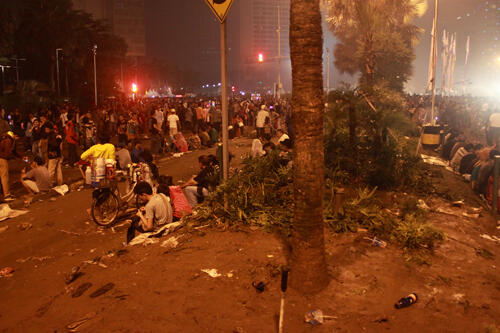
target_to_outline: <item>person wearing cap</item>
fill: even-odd
[[[167,121],[169,125],[169,133],[171,137],[178,133],[181,128],[180,123],[179,117],[176,114],[176,110],[171,108],[169,116],[167,117]]]
[[[270,115],[268,110],[267,109],[265,104],[264,103],[261,107],[261,108],[257,114],[256,120],[256,124],[257,136],[261,138],[264,134],[264,128],[266,123],[266,119],[270,119]]]
[[[14,197],[10,194],[9,179],[9,167],[8,160],[14,155],[20,157],[15,150],[15,137],[13,132],[9,130],[9,131],[3,133],[0,137],[0,179],[2,186],[4,197],[4,201],[8,202],[14,200]]]

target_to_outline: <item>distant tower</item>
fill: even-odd
[[[132,57],[142,57],[146,56],[146,37],[144,0],[73,0],[73,5],[75,9],[84,11],[92,15],[94,19],[107,21],[111,28],[113,33],[123,38],[128,46],[127,56]]]

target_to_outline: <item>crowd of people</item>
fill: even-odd
[[[221,139],[222,112],[220,100],[213,98],[157,98],[153,99],[118,100],[112,98],[102,105],[91,110],[82,110],[77,106],[70,103],[56,104],[35,109],[25,110],[0,108],[0,133],[5,153],[0,152],[0,174],[5,202],[14,199],[9,190],[9,159],[26,157],[26,169],[22,174],[21,182],[31,194],[45,191],[64,182],[62,167],[81,167],[93,157],[105,155],[110,158],[117,159],[117,168],[126,168],[128,164],[141,162],[149,164],[154,168],[153,161],[162,155],[213,146]],[[243,136],[248,128],[256,127],[258,134],[274,134],[277,130],[290,131],[290,108],[287,101],[238,98],[230,101],[228,110],[229,122],[229,138]],[[38,172],[44,167],[48,172]]]

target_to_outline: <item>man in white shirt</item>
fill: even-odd
[[[157,108],[154,114],[154,118],[155,118],[160,129],[161,128],[162,128],[164,120],[164,115],[161,109],[159,108]]]
[[[497,145],[500,135],[500,113],[496,112],[490,115],[487,128],[487,137],[488,145]]]
[[[167,121],[169,125],[169,132],[170,136],[173,136],[178,133],[179,130],[181,129],[179,117],[176,115],[176,111],[175,109],[171,109],[170,111],[170,115],[167,117]]]
[[[256,120],[256,125],[257,135],[258,137],[262,137],[264,133],[264,126],[266,121],[267,120],[265,119],[270,117],[269,112],[266,108],[266,106],[265,104],[261,106],[261,110],[258,112]]]

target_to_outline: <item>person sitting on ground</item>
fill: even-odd
[[[267,154],[265,148],[264,150],[264,146],[268,145],[268,149],[269,147],[273,150],[274,146],[270,141],[271,141],[271,135],[267,134],[266,134],[261,137],[262,138],[257,138],[252,141],[251,156],[255,158],[255,157],[259,157],[263,156]]]
[[[198,175],[194,175],[190,180],[181,186],[184,190],[188,201],[192,208],[204,200],[203,199],[209,195],[209,191],[212,187],[217,185],[218,179],[215,170],[215,164],[216,158],[212,155],[201,155],[198,159],[200,167],[200,172]]]
[[[459,173],[462,174],[471,174],[474,168],[474,165],[479,161],[477,153],[483,148],[483,144],[476,144],[471,152],[464,156],[460,162]]]
[[[32,196],[41,192],[46,192],[50,190],[51,186],[51,182],[50,175],[48,169],[44,165],[43,159],[39,156],[35,156],[31,164],[31,170],[27,172],[25,168],[22,169],[21,174],[21,182],[22,184],[28,192],[29,196]]]
[[[207,131],[205,126],[201,126],[199,133],[199,136],[201,141],[201,145],[207,147],[211,147],[212,145],[210,137]]]
[[[470,143],[462,147],[460,147],[450,161],[450,165],[454,171],[459,171],[460,165],[460,163],[464,156],[466,155],[473,150],[474,145]]]
[[[132,219],[132,223],[127,232],[127,244],[135,237],[135,231],[144,232],[150,232],[164,225],[172,222],[173,218],[173,214],[170,199],[163,194],[153,194],[153,190],[150,184],[146,182],[140,182],[134,187],[134,192],[142,202],[146,202],[145,206],[140,208],[137,213]]]
[[[159,173],[158,168],[154,163],[153,160],[153,156],[149,150],[145,150],[141,153],[140,158],[144,161],[143,163],[147,164],[151,176],[151,183],[153,183],[157,181],[159,177]]]
[[[218,132],[216,128],[210,124],[208,124],[207,127],[208,134],[209,134],[212,145],[215,145],[218,141]]]
[[[137,142],[132,150],[130,154],[132,163],[137,163],[144,162],[144,161],[141,156],[144,150],[141,143]]]
[[[119,143],[118,146],[116,153],[116,158],[118,163],[117,168],[118,166],[118,169],[124,170],[128,168],[128,165],[132,163],[131,156],[129,151],[124,143]]]

